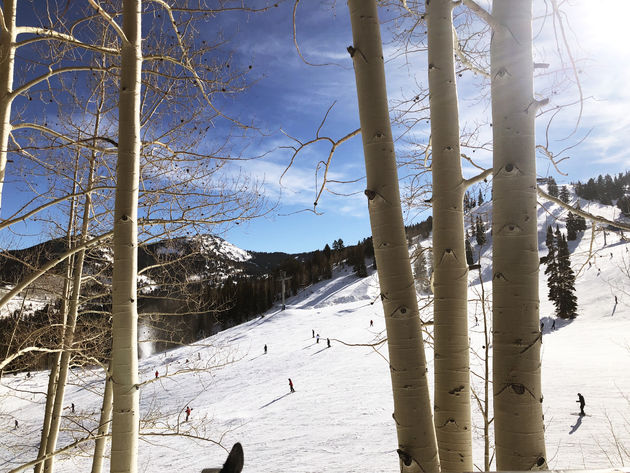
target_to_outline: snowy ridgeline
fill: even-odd
[[[141,471],[195,471],[222,464],[227,453],[215,445],[188,437],[149,435],[179,429],[181,433],[221,440],[228,449],[237,440],[245,446],[245,472],[397,472],[396,433],[391,416],[393,412],[386,343],[374,348],[341,344],[370,344],[386,336],[376,275],[357,280],[349,269],[336,272],[333,279],[317,284],[287,302],[287,311],[271,310],[263,317],[224,331],[197,344],[140,359],[141,389],[142,428],[146,441],[140,442],[139,467]],[[545,324],[542,352],[544,406],[548,464],[553,469],[619,468],[630,463],[630,302],[629,245],[617,233],[596,233],[592,246],[590,230],[570,244],[573,270],[577,273],[578,317],[570,323]],[[0,387],[0,471],[8,471],[36,457],[48,372],[4,378]],[[97,426],[104,373],[96,369],[73,371],[64,404],[75,405],[74,413],[67,407],[59,446],[65,446]],[[480,355],[484,346],[477,276],[470,272],[470,315],[471,349]],[[89,471],[91,442],[60,456],[59,471]],[[473,400],[475,465],[483,469],[482,419]],[[547,300],[545,276],[541,270],[541,319],[553,320],[554,306]],[[553,205],[540,214],[541,233],[551,216],[563,216]],[[473,371],[481,375],[484,361],[472,355]],[[578,391],[585,397],[585,417],[579,416]],[[489,252],[482,252],[482,269],[490,265]],[[472,375],[473,387],[481,394],[483,383]],[[290,393],[288,379],[292,379],[296,393]],[[185,422],[187,406],[192,408],[189,421]],[[428,312],[420,314],[425,321],[433,316]],[[432,360],[432,349],[427,346],[427,359]],[[542,240],[540,256],[547,253]],[[321,335],[319,344],[313,333]]]

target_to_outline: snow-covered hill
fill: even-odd
[[[369,346],[384,339],[384,323],[376,274],[358,280],[349,269],[338,269],[333,279],[319,283],[288,300],[286,311],[274,309],[260,318],[224,331],[197,344],[140,360],[143,440],[140,444],[139,471],[199,471],[204,467],[221,465],[226,453],[219,446],[199,439],[205,436],[228,447],[239,440],[245,448],[245,472],[397,472],[396,443],[386,343]],[[544,405],[549,467],[558,469],[618,467],[630,463],[630,306],[630,245],[617,233],[596,233],[592,245],[590,230],[572,243],[572,265],[578,275],[576,284],[580,316],[570,323],[545,324],[542,353]],[[3,378],[0,387],[0,471],[7,471],[36,457],[48,375],[44,371],[27,377],[23,374]],[[103,380],[101,369],[74,371],[67,394],[64,427],[59,446],[64,446],[96,428]],[[477,275],[471,272],[470,303],[471,347],[479,354],[484,346]],[[59,471],[89,471],[91,443],[86,443],[60,457]],[[547,203],[538,216],[541,231],[564,212]],[[475,410],[475,464],[482,468],[481,415]],[[553,306],[546,298],[546,283],[541,270],[541,318],[546,322],[553,318]],[[587,417],[577,417],[577,392],[585,396]],[[473,370],[479,374],[483,362],[473,356]],[[489,254],[484,250],[482,264],[489,272]],[[193,408],[190,421],[184,422],[186,405]],[[294,381],[296,393],[289,394],[288,377]],[[178,428],[181,436],[158,435]],[[474,389],[482,389],[482,383],[473,375]],[[431,319],[431,312],[423,312],[422,319]],[[542,233],[541,256],[546,254]],[[312,332],[321,336],[318,344]],[[433,358],[430,346],[426,357]]]

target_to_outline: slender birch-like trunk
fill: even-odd
[[[463,198],[466,186],[462,175],[459,140],[458,105],[454,60],[452,9],[455,4],[450,0],[426,0],[426,15],[428,39],[428,71],[430,98],[433,194],[432,203],[433,210],[434,324],[435,335],[434,350],[435,375],[434,396],[434,413],[441,468],[443,472],[473,471],[472,452],[468,328],[467,318],[468,280],[468,268],[465,253]]]
[[[84,247],[76,256],[72,273],[72,294],[69,302],[68,315],[63,338],[63,350],[60,360],[52,413],[46,444],[46,454],[52,454],[55,450],[59,432],[69,368],[73,345],[79,306],[79,298],[81,290],[81,283],[86,250]],[[87,190],[83,212],[81,229],[78,244],[83,247],[88,238],[89,223],[92,206],[91,192],[88,192],[93,186],[95,167],[95,160],[91,159],[87,183]],[[44,462],[44,472],[52,473],[54,469],[54,458],[53,454]]]
[[[353,36],[353,46],[348,49],[353,57],[366,169],[368,206],[387,332],[394,405],[394,418],[397,430],[401,472],[438,473],[439,467],[435,431],[432,419],[426,364],[421,326],[403,221],[394,148],[388,108],[382,46],[376,4],[375,0],[348,0]]]
[[[495,22],[491,44],[491,82],[494,153],[493,176],[493,380],[496,457],[497,470],[516,470],[547,469],[544,433],[541,380],[538,277],[539,265],[537,227],[537,202],[535,156],[535,117],[538,104],[533,95],[532,0],[501,0],[493,2],[492,16]]]
[[[46,455],[48,441],[55,407],[55,399],[59,376],[59,369],[63,352],[62,351],[55,354],[53,364],[50,371],[47,393],[43,424],[40,439],[40,443],[37,458],[42,458]],[[70,297],[73,264],[74,258],[70,257],[66,262],[66,273],[61,298],[62,327],[64,327],[60,344],[63,349],[64,346],[65,328],[67,323],[68,309],[68,301]],[[67,248],[71,250],[72,238],[74,229],[76,202],[76,197],[71,200],[66,236],[67,240]],[[43,461],[35,465],[34,472],[40,473],[45,465]],[[77,166],[75,166],[75,171],[73,187],[73,194],[76,193],[77,177]]]
[[[112,335],[113,339],[112,352],[113,409],[112,425],[111,473],[135,473],[137,469],[139,422],[138,362],[137,347],[137,229],[140,150],[140,101],[142,60],[141,39],[141,0],[123,0],[123,31],[121,73],[119,109],[119,147],[116,178],[114,225],[114,265],[112,285],[113,320]]]
[[[109,431],[112,417],[113,385],[109,365],[105,375],[106,375],[101,414],[99,422],[98,433],[99,437],[96,439],[92,463],[91,473],[101,473],[107,439],[107,434]]]
[[[0,210],[1,208],[1,200],[6,170],[8,151],[8,143],[11,130],[11,115],[12,99],[11,95],[13,83],[15,55],[16,29],[16,6],[17,0],[4,0],[2,10],[3,19],[0,31]]]

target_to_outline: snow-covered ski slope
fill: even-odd
[[[369,346],[386,336],[376,275],[359,280],[346,269],[338,269],[332,280],[320,282],[287,301],[287,310],[272,309],[263,317],[225,331],[198,344],[140,360],[143,439],[140,444],[139,471],[192,472],[221,464],[227,453],[216,445],[197,439],[204,436],[223,443],[228,449],[239,440],[245,449],[245,472],[396,472],[397,466],[396,442],[386,344]],[[579,274],[577,282],[579,317],[569,324],[558,321],[552,332],[553,306],[546,299],[546,283],[541,270],[541,318],[545,322],[542,352],[544,407],[549,468],[568,469],[619,467],[630,463],[630,278],[622,269],[630,262],[630,245],[614,233],[596,234],[589,259],[590,231],[571,244],[573,269]],[[8,471],[36,457],[48,372],[5,377],[0,388],[0,471]],[[102,370],[75,370],[66,397],[60,448],[96,428],[103,382]],[[470,308],[471,346],[478,354],[483,352],[482,318],[477,301],[479,289],[476,273],[471,272]],[[60,457],[58,472],[89,471],[92,444],[88,442]],[[475,432],[475,464],[483,469],[482,419],[473,399]],[[544,256],[544,226],[563,213],[553,205],[540,214],[541,252]],[[587,417],[578,417],[577,392],[585,396]],[[474,373],[482,374],[483,362],[472,355]],[[178,429],[181,436],[145,435]],[[473,383],[481,398],[483,383],[473,374]],[[184,423],[186,405],[193,408],[190,420]],[[613,208],[603,208],[599,214],[612,217]],[[297,392],[289,394],[288,378],[292,379]],[[488,251],[484,247],[483,266],[490,264]],[[421,314],[422,320],[431,320],[430,310]],[[432,350],[427,346],[427,359],[432,360]],[[317,344],[312,331],[321,336]]]

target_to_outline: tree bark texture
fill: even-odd
[[[430,98],[433,196],[432,201],[433,212],[434,322],[435,337],[434,348],[435,377],[434,394],[434,413],[441,468],[443,472],[473,471],[472,452],[468,326],[467,318],[468,280],[468,268],[465,251],[463,199],[465,187],[461,168],[458,103],[454,61],[452,9],[454,4],[451,0],[426,0],[426,15],[428,39],[428,74]]]
[[[141,0],[123,0],[123,31],[126,37],[122,43],[122,54],[119,111],[119,149],[117,162],[114,223],[114,265],[112,285],[113,323],[112,367],[113,395],[111,473],[137,473],[139,421],[138,362],[137,355],[137,244],[139,168],[140,156],[140,102],[142,61],[141,38]]]
[[[59,363],[58,376],[53,404],[53,410],[46,443],[46,454],[52,454],[55,450],[58,437],[69,368],[73,346],[79,307],[79,302],[86,249],[84,248],[76,255],[72,272],[72,291],[69,303],[67,320],[65,323],[63,341],[63,350]],[[88,238],[89,225],[92,208],[91,190],[94,182],[95,162],[93,158],[90,165],[86,188],[88,189],[85,199],[78,245],[83,248]],[[44,472],[52,473],[54,466],[54,455],[44,462]]]
[[[535,117],[537,106],[533,93],[532,0],[494,0],[492,13],[495,23],[491,45],[491,81],[494,152],[493,159],[493,372],[494,418],[497,470],[516,470],[547,469],[543,420],[541,379],[538,276],[539,266],[537,227],[537,203],[535,159]]]
[[[2,12],[4,19],[4,26],[0,31],[0,210],[1,208],[1,200],[6,171],[8,151],[8,143],[11,130],[11,115],[12,99],[11,95],[13,83],[15,55],[16,29],[16,4],[17,0],[5,0],[3,3]]]
[[[403,221],[394,148],[389,117],[382,47],[376,4],[375,0],[348,0],[353,34],[353,46],[349,48],[354,64],[367,179],[366,193],[388,339],[389,358],[394,404],[394,418],[397,430],[401,472],[438,473],[439,467],[435,431],[432,419],[425,355],[415,290]]]
[[[105,373],[106,377],[100,418],[98,430],[97,432],[99,436],[95,442],[94,452],[92,460],[92,464],[91,473],[101,473],[107,439],[107,434],[109,431],[112,417],[113,385],[110,371],[108,366],[108,369]]]

